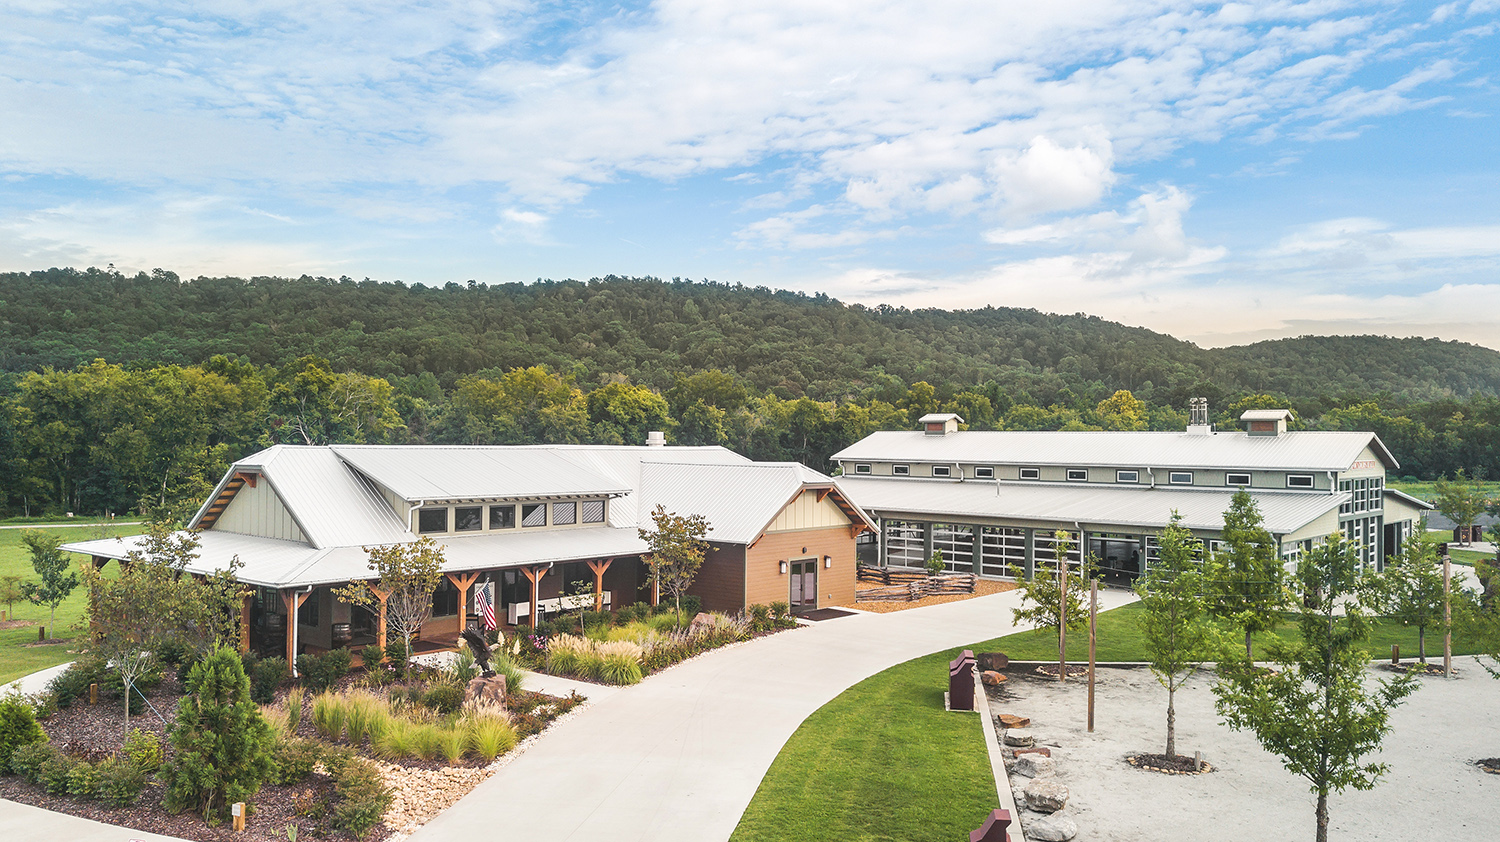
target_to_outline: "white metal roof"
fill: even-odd
[[[1235,491],[1231,489],[1128,488],[1037,483],[1004,483],[845,476],[836,481],[853,503],[884,518],[914,515],[929,519],[946,517],[991,519],[1048,525],[1138,526],[1155,530],[1166,526],[1174,509],[1181,515],[1184,527],[1217,532],[1223,528],[1223,515]],[[1265,528],[1276,535],[1289,534],[1351,499],[1349,493],[1267,492],[1250,491],[1263,515]]]
[[[630,486],[587,469],[547,448],[486,447],[478,446],[420,446],[334,445],[327,449],[406,501],[447,501],[555,496],[616,495],[629,492]]]
[[[783,508],[808,484],[831,484],[831,479],[798,463],[747,463],[737,465],[701,465],[666,463],[643,463],[641,488],[639,496],[639,520],[643,527],[649,525],[651,512],[658,504],[679,515],[700,514],[706,518],[711,528],[707,537],[710,541],[747,544],[754,541]]]
[[[201,533],[197,560],[188,567],[189,572],[207,574],[226,568],[236,556],[244,564],[237,577],[246,584],[280,588],[330,584],[371,577],[367,555],[360,545],[320,549],[300,543],[209,530]],[[529,533],[524,531],[470,536],[433,536],[444,547],[445,573],[641,554],[647,549],[634,528],[580,528]],[[130,551],[144,544],[144,535],[68,543],[62,546],[63,550],[117,559],[125,558]]]
[[[1285,409],[1251,409],[1242,413],[1240,419],[1246,421],[1265,420],[1276,421],[1285,419],[1289,420],[1294,417],[1292,411]]]
[[[832,456],[840,462],[916,462],[1074,466],[1108,466],[1217,469],[1346,471],[1368,446],[1391,468],[1400,467],[1376,435],[1368,432],[1301,431],[1272,436],[1251,436],[1241,432],[1221,432],[1207,435],[1172,432],[963,431],[934,437],[919,431],[878,431]]]
[[[1393,488],[1386,486],[1383,490],[1383,494],[1393,496],[1415,507],[1426,510],[1435,510],[1435,504]]]
[[[929,413],[918,419],[918,423],[924,424],[929,423],[942,423],[950,420],[954,420],[963,423],[964,419],[956,413]]]

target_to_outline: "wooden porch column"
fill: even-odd
[[[604,574],[613,562],[614,558],[608,558],[600,561],[588,561],[588,565],[594,574],[595,612],[602,610],[602,579]]]
[[[286,618],[285,645],[288,664],[292,666],[294,676],[296,659],[295,644],[295,636],[298,619],[297,615],[301,606],[311,594],[311,590],[305,593],[299,593],[294,590],[285,590],[281,593],[286,612]]]
[[[377,599],[379,603],[377,611],[377,644],[383,651],[386,646],[387,640],[386,604],[390,595],[390,591],[383,591],[370,582],[367,586]]]
[[[250,650],[251,617],[253,596],[247,595],[242,600],[240,616],[240,651],[244,653]]]
[[[660,593],[659,580],[650,565],[651,556],[647,554],[640,557],[641,562],[647,565],[648,572],[651,574],[650,586],[650,604],[654,607],[659,605],[660,599]]]
[[[479,576],[479,571],[467,574],[446,573],[446,578],[459,590],[458,607],[458,633],[460,637],[466,628],[466,608],[467,594],[469,589]]]
[[[534,629],[539,621],[539,581],[547,572],[550,566],[538,566],[534,567],[521,567],[522,571],[531,582],[530,623]]]

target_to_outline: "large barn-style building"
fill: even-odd
[[[643,556],[648,547],[636,530],[651,527],[650,513],[658,505],[678,515],[702,514],[710,525],[710,551],[692,589],[711,610],[740,610],[753,603],[789,602],[795,612],[854,601],[856,536],[874,527],[826,476],[796,463],[757,463],[723,448],[665,446],[658,432],[647,446],[275,446],[234,463],[188,525],[200,532],[199,558],[188,570],[202,575],[225,568],[236,556],[243,564],[238,579],[255,589],[243,607],[249,646],[267,654],[295,654],[385,643],[384,613],[340,602],[332,589],[372,577],[365,548],[432,537],[445,552],[444,577],[417,642],[418,650],[450,648],[474,615],[475,583],[491,583],[501,621],[521,625],[588,601],[609,610],[656,597]],[[120,538],[68,543],[63,548],[90,556],[97,565],[125,559],[141,538]]]
[[[1085,552],[1094,555],[1107,578],[1130,579],[1142,572],[1155,556],[1157,537],[1176,510],[1185,525],[1214,549],[1233,493],[1242,488],[1252,496],[1287,562],[1338,530],[1358,545],[1364,564],[1378,570],[1411,532],[1429,504],[1385,486],[1386,472],[1399,465],[1376,434],[1368,432],[1288,431],[1289,411],[1256,409],[1242,415],[1243,430],[1219,431],[1209,425],[1207,403],[1197,398],[1191,407],[1190,424],[1183,432],[1030,432],[960,431],[960,416],[934,413],[920,419],[921,430],[876,432],[833,456],[843,472],[837,483],[849,498],[879,523],[879,530],[861,538],[861,562],[896,567],[919,567],[938,549],[948,570],[1003,577],[1011,565],[1031,576],[1038,566],[1053,566],[1058,532],[1071,544],[1068,561],[1076,567]]]

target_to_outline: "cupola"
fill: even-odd
[[[1287,424],[1293,417],[1292,413],[1285,409],[1264,409],[1262,410],[1248,410],[1241,415],[1240,420],[1244,423],[1247,434],[1251,436],[1277,436],[1287,432]]]
[[[958,431],[958,425],[965,420],[955,413],[930,413],[919,418],[919,423],[926,434],[939,436]]]

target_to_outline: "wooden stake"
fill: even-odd
[[[98,702],[98,683],[91,683],[89,687],[89,701],[90,705],[96,705]]]
[[[1097,580],[1092,580],[1090,591],[1090,620],[1089,627],[1088,666],[1087,729],[1091,734],[1094,730],[1095,710],[1095,666],[1097,631]]]
[[[1057,559],[1060,582],[1059,647],[1059,682],[1065,681],[1066,669],[1067,583],[1067,562],[1065,557]]]
[[[1450,556],[1445,552],[1443,560],[1445,602],[1444,611],[1444,678],[1452,678],[1451,665],[1451,572]]]

